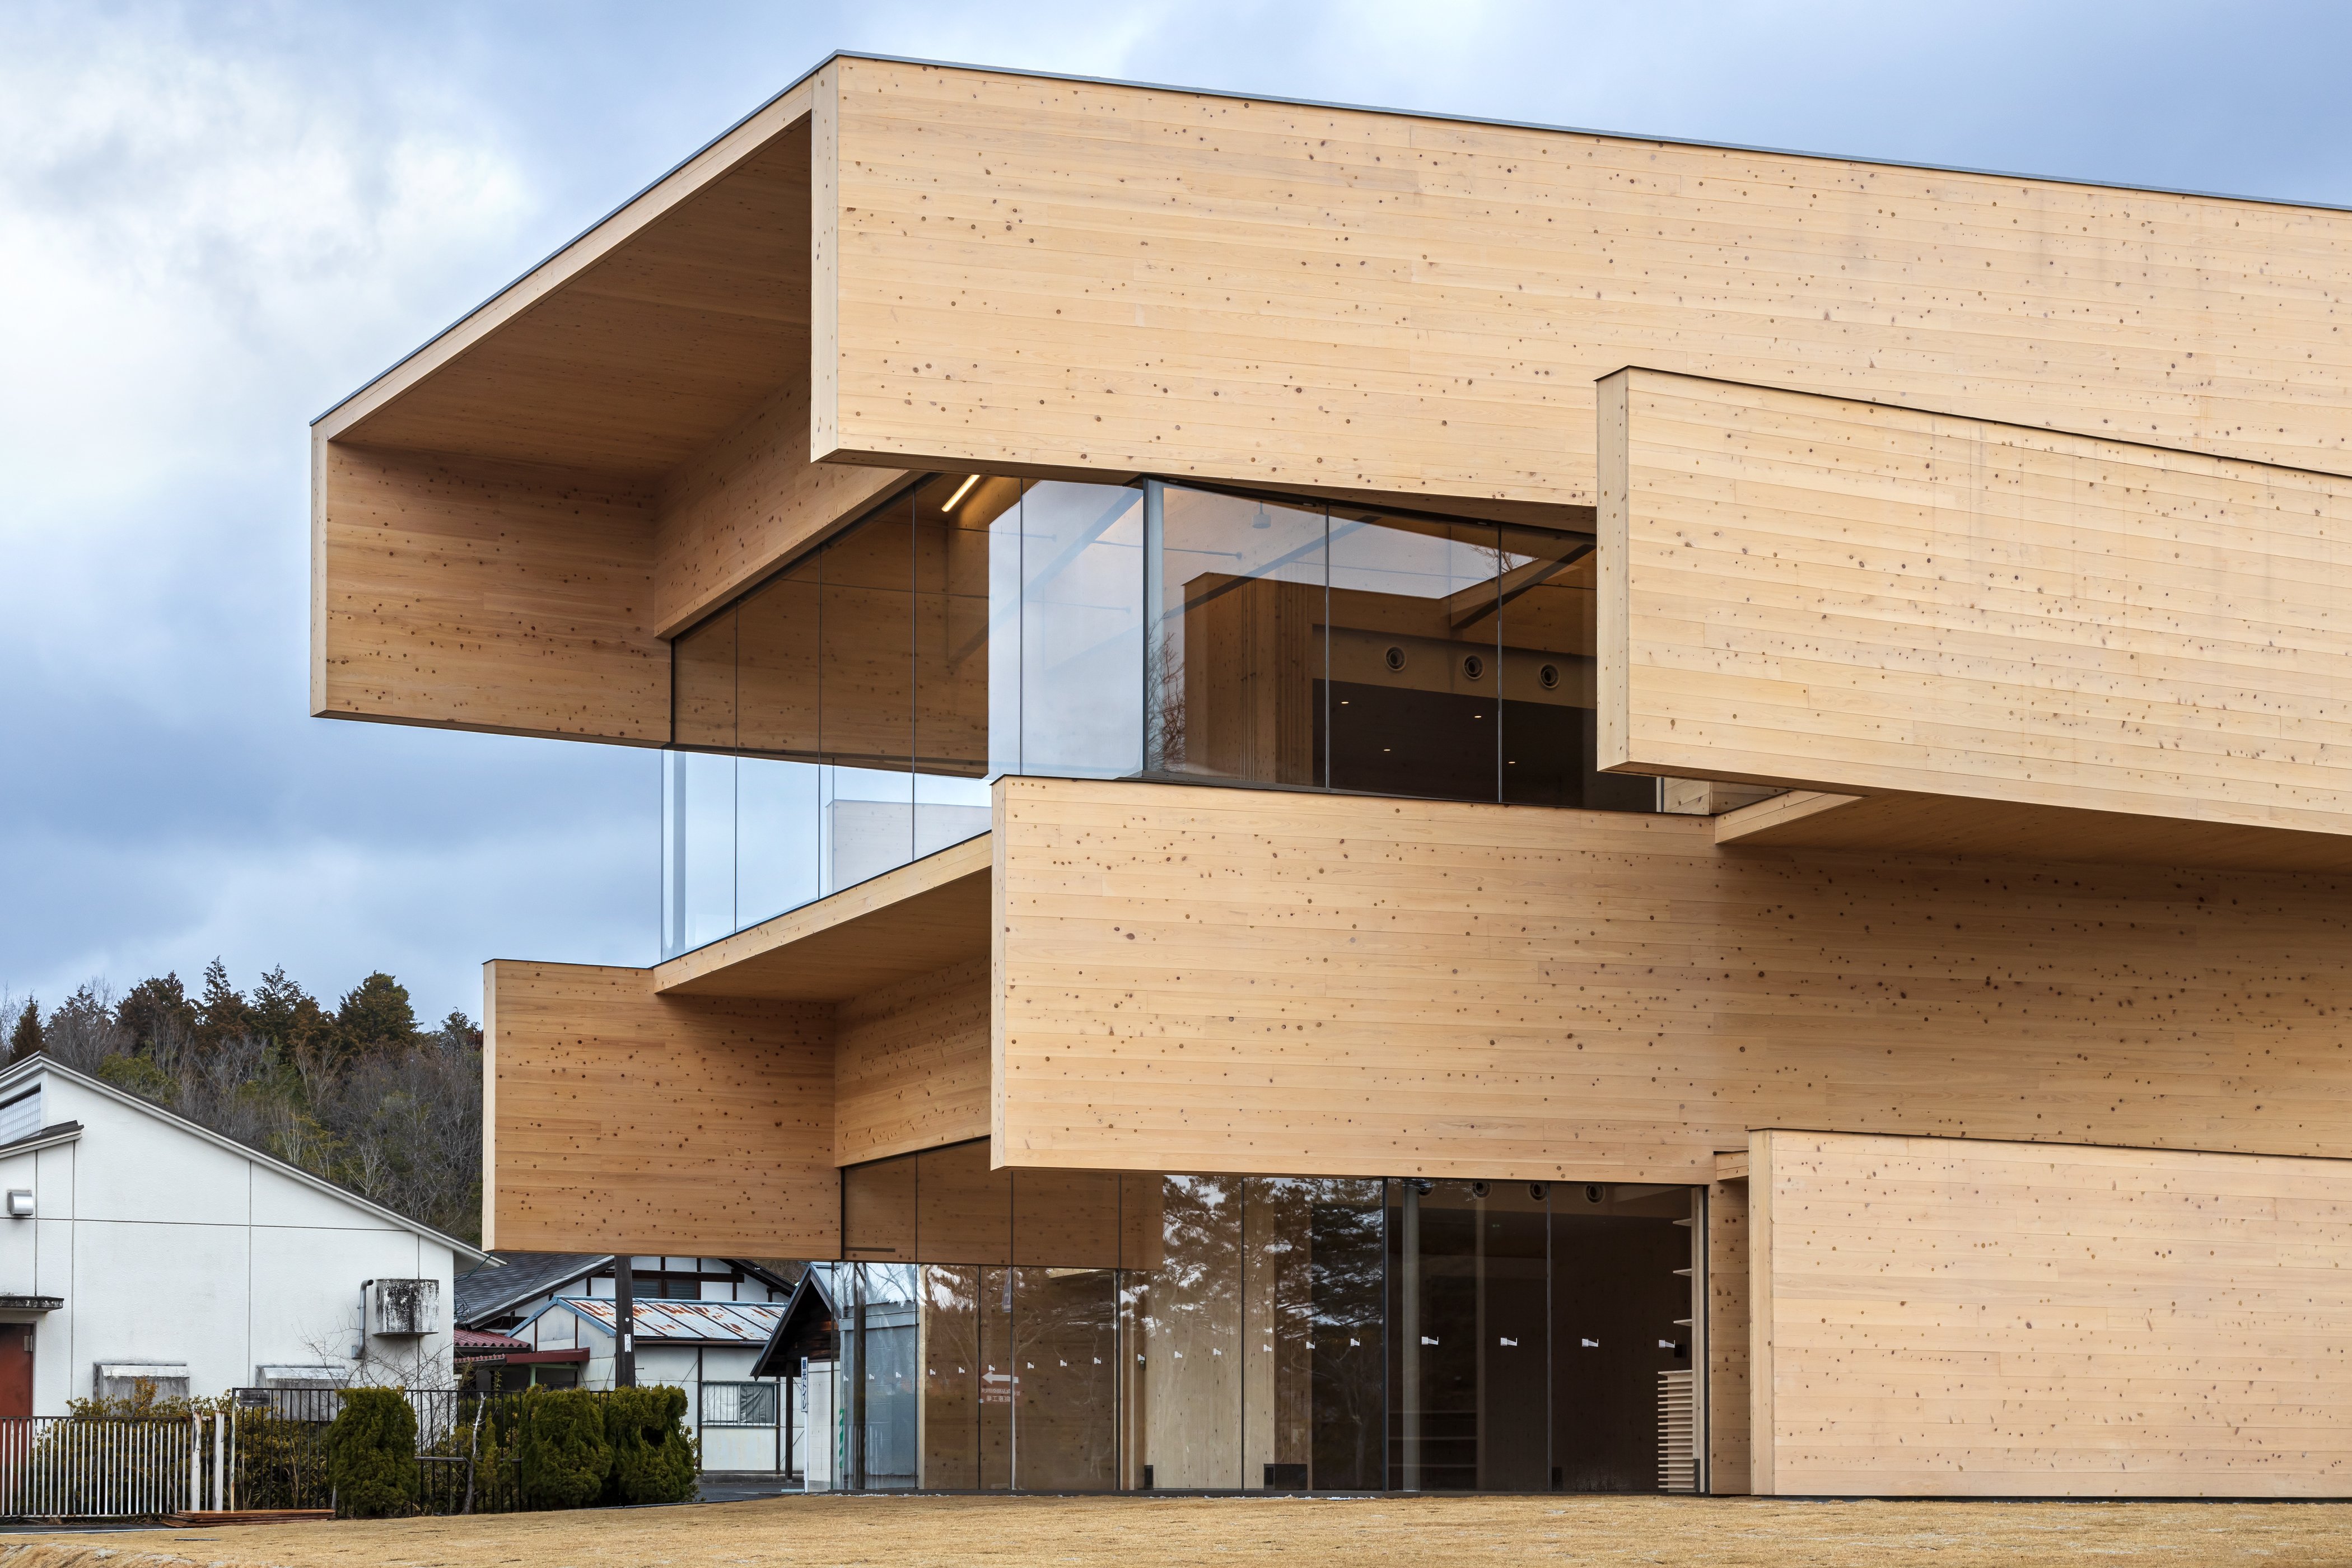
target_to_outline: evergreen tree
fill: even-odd
[[[221,959],[216,956],[205,969],[203,994],[197,1005],[196,1040],[206,1052],[217,1047],[225,1040],[253,1030],[252,1011],[242,994],[231,985]]]
[[[341,1000],[335,1021],[345,1055],[389,1048],[404,1048],[415,1043],[417,1029],[408,992],[389,974],[379,972],[371,974]]]
[[[277,966],[264,973],[247,1006],[249,1030],[272,1047],[277,1059],[281,1063],[320,1050],[335,1028],[315,999]]]
[[[43,1047],[39,1011],[37,999],[28,996],[9,1037],[7,1060],[14,1063],[39,1052]]]
[[[117,1021],[129,1035],[134,1048],[151,1048],[158,1038],[173,1032],[184,1037],[194,1035],[197,1020],[196,1013],[174,971],[162,977],[145,980],[125,995],[116,1009]]]

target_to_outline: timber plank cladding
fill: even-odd
[[[657,995],[649,969],[496,961],[485,965],[485,1246],[512,1249],[653,1252],[690,1244],[719,1255],[832,1257],[839,1246],[839,1183],[835,1170],[833,1016],[829,1005]]]
[[[2268,204],[844,57],[818,91],[814,453],[896,464],[1166,474],[1393,493],[1592,504],[1594,380],[1628,364],[1874,399],[2273,462],[2352,471],[2352,213]]]
[[[2352,1161],[1780,1131],[1758,1133],[1754,1161],[1754,1478],[1759,1493],[2083,1496],[2341,1496],[2352,1493],[2352,1367],[2341,1338],[2352,1304]]]
[[[1754,1126],[1785,1126],[2318,1154],[2352,1149],[2352,887],[2321,877],[1717,847],[1705,818],[1147,784],[1007,778],[999,788],[999,1160],[1018,1165],[1705,1184]]]
[[[2275,865],[2352,864],[2352,479],[1787,391],[1628,369],[1602,382],[1602,764],[1873,794],[1887,791],[2077,809],[2103,832],[2132,818],[2189,818],[2189,834],[2147,821],[2142,856],[2160,860],[2164,840],[2277,828]],[[1966,810],[1910,801],[1913,832]],[[1847,805],[1812,820],[1829,834],[1868,809]],[[2239,833],[2231,849],[2260,853],[2262,836]]]

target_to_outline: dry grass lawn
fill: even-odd
[[[1783,1568],[1928,1563],[1951,1568],[2045,1563],[2200,1568],[2204,1564],[2352,1564],[2352,1504],[1806,1503],[1746,1499],[1387,1498],[1375,1500],[897,1497],[814,1496],[676,1508],[220,1530],[0,1538],[0,1568],[159,1568],[164,1564],[310,1568],[782,1568],[786,1565],[895,1568],[983,1563],[1080,1564],[1080,1568],[1234,1568],[1240,1563],[1466,1565],[1544,1563]]]

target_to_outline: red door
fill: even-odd
[[[33,1368],[34,1326],[30,1324],[0,1324],[0,1418],[28,1417],[33,1415]]]

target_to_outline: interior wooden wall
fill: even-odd
[[[649,970],[497,961],[485,966],[485,1247],[516,1249],[832,1258],[839,1252],[839,1183],[835,1165],[833,1009],[825,1005],[656,995]]]
[[[1592,501],[1594,379],[1632,363],[2344,471],[2352,465],[2351,213],[1228,98],[845,58],[817,100],[814,450],[890,464],[955,460],[1559,502]]]
[[[1748,1194],[1747,1179],[1716,1181],[1710,1186],[1706,1209],[1708,1321],[1706,1332],[1708,1471],[1708,1491],[1717,1495],[1745,1494],[1750,1490],[1751,1427]]]
[[[2352,1161],[1778,1131],[1759,1134],[1768,1143],[1769,1232],[1755,1265],[1770,1276],[1770,1376],[1757,1384],[1758,1436],[1770,1446],[1770,1489],[1784,1494],[2341,1497],[2352,1485],[2352,1375],[2335,1328],[2352,1309],[2352,1278],[2336,1264],[2352,1248]]]
[[[835,1066],[835,1161],[844,1165],[989,1135],[990,989],[988,959],[980,957],[838,1004]]]
[[[1601,683],[1627,709],[1602,727],[1619,745],[1601,763],[1866,793],[1905,791],[2253,826],[2352,833],[2352,719],[2341,693],[2352,656],[2352,479],[1805,394],[1629,369],[1604,383],[1604,440],[1624,440],[1623,498],[1604,498],[1602,553],[1622,552],[1625,641],[1601,657],[1625,659],[1626,675]]]
[[[1709,819],[1150,784],[1009,779],[999,785],[1000,1158],[1014,1165],[1696,1183],[1754,1127],[1786,1126],[2324,1153],[2352,1146],[2352,1064],[2344,1054],[2352,993],[2352,885],[2317,877],[1717,848]]]
[[[668,740],[669,651],[653,629],[652,492],[630,479],[490,458],[398,452],[334,445],[321,450],[323,500],[315,521],[311,710],[321,716],[380,719],[514,733],[658,744]]]

